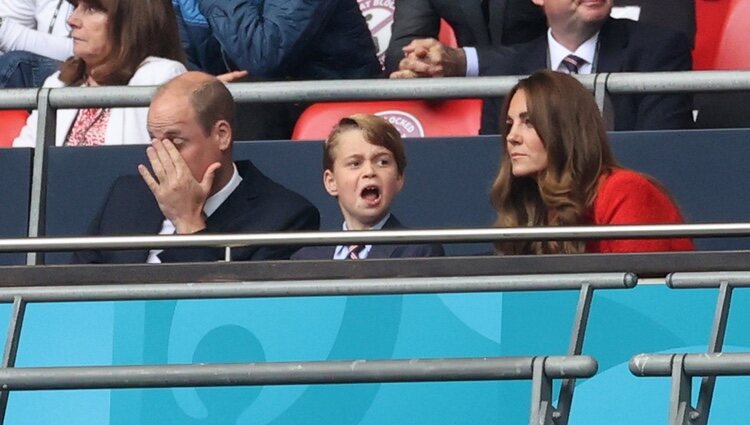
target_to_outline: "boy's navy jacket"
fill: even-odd
[[[373,244],[372,248],[368,254],[367,259],[403,258],[420,257],[430,257],[445,256],[442,244]],[[336,246],[311,246],[309,247],[304,247],[292,255],[291,260],[332,260]],[[405,229],[393,214],[384,225],[382,230],[392,230]]]

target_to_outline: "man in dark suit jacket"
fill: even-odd
[[[426,257],[445,256],[444,250],[441,244],[378,244],[371,247],[366,257],[372,259],[399,258]],[[336,253],[347,247],[341,246],[308,246],[302,248],[292,255],[291,259],[296,260],[328,260],[335,259]],[[396,230],[405,229],[392,213],[384,224],[381,230]]]
[[[691,69],[692,63],[689,43],[685,35],[670,29],[627,20],[608,18],[600,28],[594,72],[635,72],[686,71]],[[653,94],[612,95],[612,111],[614,115],[613,129],[617,131],[634,130],[683,129],[692,127],[692,97],[685,94],[671,95]],[[528,43],[516,46],[512,54],[497,51],[492,55],[485,55],[485,62],[480,64],[480,75],[526,75],[549,67],[548,61],[549,43],[546,35]],[[486,102],[482,122],[482,134],[497,134],[499,126],[500,100]]]
[[[134,235],[269,232],[289,230],[316,230],[319,226],[319,213],[308,201],[269,179],[248,161],[233,163],[232,158],[232,124],[234,113],[234,103],[231,95],[223,83],[208,74],[193,72],[175,78],[158,89],[149,109],[148,128],[154,142],[146,151],[153,171],[139,165],[140,176],[123,176],[115,182],[104,205],[93,222],[89,231],[91,235]],[[163,250],[83,251],[76,253],[74,261],[80,263],[140,263],[214,261],[225,258],[222,248],[180,248]],[[232,249],[232,260],[286,259],[296,247],[252,247]]]
[[[657,1],[649,0],[614,0],[615,7],[638,7],[640,11],[637,21],[641,22],[666,26],[682,32],[688,37],[691,46],[694,45],[696,26],[696,11],[695,0],[661,0]],[[665,19],[668,15],[669,19]]]
[[[400,60],[404,58],[403,48],[413,40],[438,37],[441,17],[450,24],[455,34],[459,46],[507,46],[530,41],[546,31],[546,19],[540,8],[527,0],[398,0],[395,7],[394,20],[391,30],[391,39],[386,53],[385,68],[388,73],[398,70]]]
[[[545,68],[564,71],[562,63],[550,64],[550,58],[556,56],[551,50],[550,42],[554,41],[554,50],[575,53],[588,46],[590,57],[576,72],[582,73],[599,72],[635,72],[680,71],[691,69],[690,46],[686,36],[680,32],[637,22],[609,18],[613,4],[613,0],[601,0],[597,2],[576,2],[569,0],[529,0],[544,9],[550,31],[532,42],[511,47],[486,47],[478,49],[478,75],[526,75]],[[687,128],[692,127],[691,98],[687,95],[621,95],[613,99],[615,130],[645,130]],[[463,50],[447,48],[433,41],[423,41],[401,64],[402,69],[393,74],[392,78],[401,78],[444,75],[451,76],[465,75],[467,60]],[[498,109],[496,100],[485,107],[482,129],[482,133],[498,133]]]

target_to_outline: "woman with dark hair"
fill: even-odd
[[[68,19],[74,44],[74,56],[65,61],[58,72],[50,76],[45,82],[44,87],[121,85],[142,86],[159,85],[186,71],[174,13],[170,0],[68,0],[75,8]],[[87,108],[60,110],[57,118],[56,146],[143,144],[151,142],[146,128],[148,108]],[[14,141],[14,146],[35,146],[38,114],[35,110],[30,116],[20,135]]]
[[[639,224],[674,224],[683,222],[679,210],[665,190],[650,178],[621,166],[615,160],[608,144],[606,131],[593,97],[579,82],[569,75],[546,70],[536,73],[518,83],[507,96],[503,115],[505,124],[502,129],[506,148],[502,155],[500,169],[491,189],[491,202],[498,212],[497,227]],[[656,239],[652,240],[623,240],[498,242],[495,249],[502,254],[528,254],[606,252],[678,251],[694,249],[691,239]]]

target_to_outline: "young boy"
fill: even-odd
[[[337,198],[344,219],[343,230],[357,230],[404,229],[402,225],[390,212],[390,205],[403,186],[406,159],[400,135],[394,127],[382,118],[373,115],[357,114],[342,119],[332,130],[324,144],[323,167],[323,181],[326,191],[332,196]],[[293,255],[291,259],[355,259],[442,256],[444,252],[440,244],[393,244],[387,245],[318,246],[302,248]]]

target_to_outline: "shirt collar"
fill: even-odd
[[[233,174],[229,182],[220,190],[206,200],[203,210],[206,216],[207,217],[211,216],[241,183],[242,179],[235,164],[233,162]]]
[[[599,31],[578,47],[575,51],[571,51],[555,40],[550,29],[548,29],[547,35],[549,50],[550,64],[550,69],[559,71],[561,63],[566,56],[573,54],[587,61],[587,66],[582,67],[584,72],[579,73],[589,73],[594,62],[596,54],[596,48],[599,35]]]
[[[391,216],[391,215],[392,214],[388,213],[378,222],[374,225],[369,228],[368,230],[381,230],[385,224]],[[344,221],[342,227],[343,231],[347,231],[349,230],[347,226],[346,221]]]

